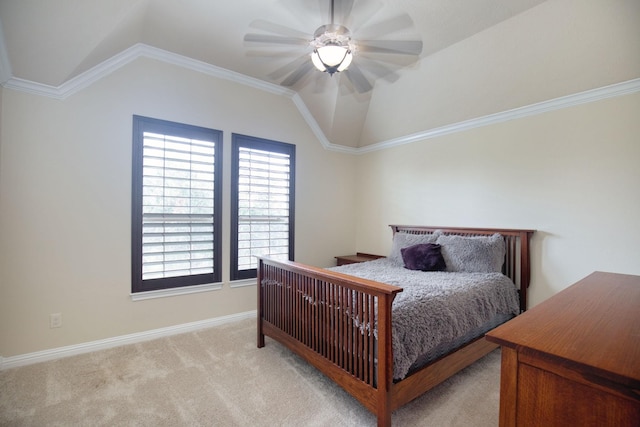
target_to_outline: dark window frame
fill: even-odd
[[[290,159],[289,170],[289,196],[288,259],[293,262],[295,250],[294,244],[295,240],[295,180],[296,146],[292,144],[233,133],[232,138],[231,190],[230,253],[230,281],[257,278],[257,269],[238,270],[238,263],[239,241],[238,243],[239,221],[238,217],[239,201],[239,153],[240,147],[245,147],[267,151],[288,154]]]
[[[132,283],[131,287],[132,293],[136,293],[216,283],[222,281],[221,267],[222,263],[222,188],[223,131],[152,118],[134,115],[133,119],[132,194]],[[213,261],[213,273],[198,274],[142,280],[142,273],[143,263],[142,259],[143,215],[143,145],[145,132],[151,132],[192,139],[214,141],[214,150],[213,241],[214,260]]]

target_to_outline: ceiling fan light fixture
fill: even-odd
[[[345,70],[349,66],[353,59],[353,55],[349,47],[332,44],[328,44],[317,48],[312,52],[311,57],[314,66],[320,71],[331,74]]]
[[[318,70],[332,74],[345,70],[352,63],[355,46],[351,39],[349,30],[344,26],[332,24],[327,24],[318,28],[314,34],[314,39],[311,43],[313,50],[311,57],[313,64]]]
[[[284,46],[295,46],[307,52],[267,76],[273,80],[279,79],[282,86],[293,87],[315,68],[330,75],[344,71],[346,79],[358,93],[365,93],[373,89],[373,85],[363,71],[370,66],[374,78],[384,78],[392,82],[400,76],[394,70],[396,61],[391,61],[392,67],[371,63],[375,61],[386,61],[387,55],[392,54],[416,57],[408,63],[403,60],[397,62],[397,68],[415,62],[422,51],[423,45],[421,40],[401,40],[394,38],[386,40],[353,40],[349,29],[343,25],[336,24],[334,11],[336,0],[320,0],[330,2],[330,23],[318,27],[311,37],[306,33],[277,24],[261,20],[254,21],[251,26],[263,31],[276,34],[251,33],[245,34],[244,41],[250,43],[256,42],[276,44]],[[389,34],[414,26],[411,17],[406,13],[400,16],[380,21],[381,34]],[[338,0],[340,19],[344,22],[348,22],[354,0]],[[363,54],[362,63],[354,57]],[[380,58],[366,56],[381,54]]]

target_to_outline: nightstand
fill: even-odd
[[[349,264],[364,262],[373,260],[381,258],[384,258],[384,256],[365,253],[358,252],[354,255],[335,256],[338,266]]]

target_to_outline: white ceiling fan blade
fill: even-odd
[[[335,23],[339,23],[343,25],[348,22],[351,15],[353,9],[353,5],[354,1],[352,0],[330,0],[334,2],[334,7]]]
[[[370,52],[365,52],[359,51],[357,57],[359,61],[365,60],[377,62],[385,65],[394,70],[399,70],[399,69],[411,66],[417,62],[421,58],[417,55],[395,54],[385,54]]]
[[[308,60],[300,66],[279,84],[283,86],[290,87],[294,85],[308,73],[314,67],[310,60]]]
[[[329,9],[329,0],[269,0],[270,3],[273,3],[273,8],[279,10],[278,15],[290,22],[295,22],[312,31],[320,25],[328,23]],[[287,16],[281,16],[280,13],[286,13]],[[296,28],[301,28],[297,24]],[[279,20],[278,22],[283,22]]]
[[[306,62],[312,62],[308,55],[304,55],[299,57],[279,68],[268,74],[268,76],[274,80],[278,80],[289,74],[301,66]]]
[[[346,26],[355,34],[359,28],[368,28],[367,24],[372,21],[374,16],[383,8],[383,4],[375,0],[367,0],[365,1],[361,0],[352,4],[352,7],[347,16],[341,16],[342,22],[339,22],[339,24]]]
[[[275,46],[271,49],[267,49],[259,50],[261,49],[248,50],[245,52],[245,56],[252,57],[270,59],[274,59],[287,58],[287,59],[305,54],[308,50],[306,46],[302,46],[288,47],[284,45],[279,46]]]
[[[422,51],[423,44],[421,40],[359,40],[356,42],[359,51],[371,53],[397,54],[410,55],[419,55]]]
[[[327,89],[332,79],[322,73],[314,73],[315,77],[313,79],[313,88],[312,93],[317,94],[326,92]]]
[[[378,61],[372,60],[368,58],[363,57],[359,57],[357,62],[361,63],[362,68],[364,68],[369,72],[378,78],[382,78],[390,82],[394,82],[399,79],[400,75],[391,68],[382,64]],[[395,68],[400,68],[396,66]]]
[[[364,93],[370,91],[373,87],[360,68],[356,64],[352,63],[347,70],[343,71],[348,79],[353,85],[357,92]]]
[[[249,33],[244,36],[244,41],[250,43],[264,43],[273,44],[296,45],[309,45],[309,40],[301,38],[279,36],[253,33]]]
[[[283,36],[301,39],[307,39],[311,40],[312,38],[309,34],[292,28],[261,19],[252,21],[249,27],[269,32]]]

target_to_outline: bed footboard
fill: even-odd
[[[272,337],[300,355],[355,397],[367,408],[378,415],[386,425],[390,425],[391,413],[390,389],[392,382],[393,357],[391,335],[391,306],[395,296],[402,288],[291,262],[260,258],[258,264],[258,332],[257,341],[258,347],[263,347],[265,335]]]

